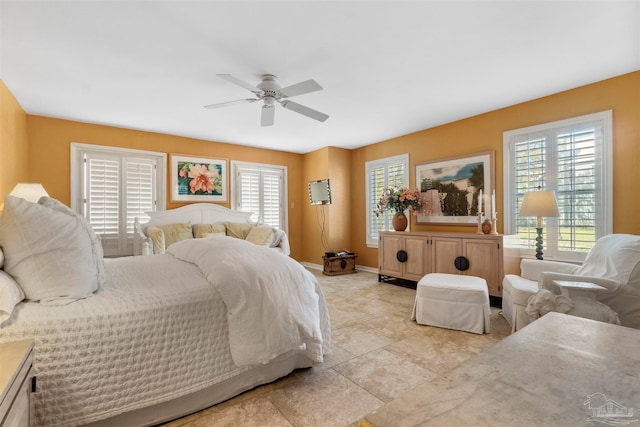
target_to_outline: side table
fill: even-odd
[[[35,379],[32,366],[33,360],[33,340],[30,339],[0,344],[0,426],[27,427],[34,425],[33,407],[30,393],[35,389]]]
[[[552,281],[559,289],[561,294],[569,298],[574,302],[574,306],[567,314],[580,317],[616,324],[620,323],[617,313],[608,306],[596,300],[597,294],[607,289],[591,282],[579,282],[559,280]]]

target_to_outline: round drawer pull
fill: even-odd
[[[403,263],[407,261],[408,257],[408,256],[407,252],[403,250],[399,250],[396,255],[396,259],[400,262]]]
[[[469,267],[469,262],[467,258],[462,256],[458,256],[454,261],[454,265],[456,269],[460,271],[464,271],[468,269]]]

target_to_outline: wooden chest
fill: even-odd
[[[353,254],[348,254],[346,255],[329,257],[323,256],[324,265],[323,270],[323,274],[332,276],[345,274],[356,273],[356,262],[355,262],[357,255]]]

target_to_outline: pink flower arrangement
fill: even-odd
[[[422,212],[425,203],[418,188],[410,189],[407,187],[400,188],[390,187],[384,187],[380,200],[374,212],[378,216],[382,214],[386,210],[391,210],[395,213],[402,213],[407,209],[411,215],[416,216]]]

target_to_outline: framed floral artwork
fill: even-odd
[[[228,196],[227,160],[170,154],[169,166],[171,183],[171,202],[228,202]]]
[[[491,206],[495,206],[494,182],[495,178],[493,169],[494,159],[494,151],[475,154],[416,164],[416,186],[420,189],[425,205],[424,209],[425,215],[417,215],[416,222],[424,224],[451,224],[477,226],[479,202],[483,199],[482,210],[488,216],[490,210],[487,201],[492,198]]]

